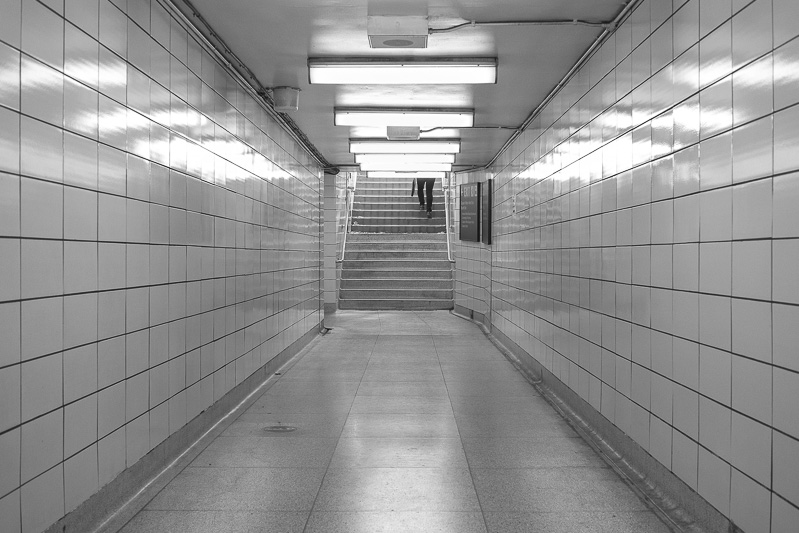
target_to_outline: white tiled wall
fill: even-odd
[[[454,241],[454,257],[456,262],[455,279],[455,303],[459,306],[476,312],[488,317],[491,304],[491,252],[490,248],[480,243],[461,241],[457,238],[460,226],[459,211],[459,186],[464,183],[486,181],[487,173],[483,171],[457,175],[453,188],[453,195],[455,206],[453,210],[453,226],[456,237]]]
[[[799,410],[799,104],[799,4],[793,0],[645,0],[489,171],[495,178],[494,246],[459,245],[457,305],[477,309],[491,303],[492,323],[746,532],[793,533],[799,520]],[[491,299],[473,296],[480,276],[492,277]],[[483,176],[463,176],[463,181],[483,180]],[[476,259],[490,253],[490,265]]]
[[[320,322],[322,169],[156,0],[47,0],[0,0],[0,393],[0,530],[11,532],[39,532],[59,519]]]

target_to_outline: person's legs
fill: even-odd
[[[427,201],[426,199],[426,208],[428,214],[432,213],[433,199],[433,191],[435,180],[433,179],[426,179],[425,181]]]
[[[425,204],[424,189],[424,180],[420,179],[417,179],[416,182],[417,193],[420,205],[420,209],[423,209]]]

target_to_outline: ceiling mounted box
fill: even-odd
[[[387,126],[387,139],[390,140],[402,141],[417,140],[420,138],[420,127],[408,126]]]
[[[292,87],[281,86],[273,89],[273,95],[274,109],[279,112],[298,111],[298,101],[300,89]]]
[[[428,20],[426,16],[381,16],[367,16],[367,30],[370,48],[427,48],[428,36]]]

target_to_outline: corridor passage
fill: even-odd
[[[316,339],[257,401],[128,523],[123,532],[304,532],[308,533],[413,532],[569,532],[665,532],[669,530],[524,379],[474,324],[444,311],[413,312],[340,311],[325,320],[332,331]]]

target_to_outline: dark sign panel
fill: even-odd
[[[480,242],[479,226],[480,224],[480,183],[471,183],[460,185],[460,240],[476,242]]]
[[[480,193],[482,200],[481,211],[482,217],[481,232],[482,242],[488,245],[492,244],[491,236],[492,232],[492,212],[493,190],[493,180],[488,180],[488,181],[481,183],[481,189]]]

